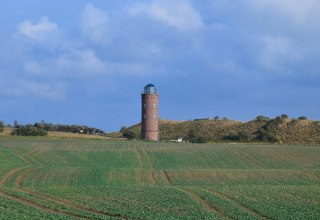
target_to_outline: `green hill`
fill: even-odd
[[[183,122],[163,120],[159,120],[160,140],[174,140],[181,136],[187,141],[192,135],[195,140],[205,139],[207,141],[224,141],[261,142],[267,142],[287,144],[290,143],[320,144],[320,121],[314,121],[303,119],[290,119],[284,115],[271,119],[261,116],[257,117],[254,121],[243,122],[231,120],[211,120],[183,121]],[[137,124],[127,128],[140,136],[141,124]],[[118,136],[122,136],[119,132]]]

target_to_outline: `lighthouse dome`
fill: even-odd
[[[147,94],[156,94],[157,92],[155,85],[151,84],[149,84],[144,87],[144,92],[142,93]]]

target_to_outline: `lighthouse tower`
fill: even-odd
[[[159,140],[158,121],[158,99],[159,95],[156,90],[156,88],[153,84],[149,84],[144,87],[144,91],[141,95],[142,101],[142,106],[141,135],[141,139],[144,140],[157,141]]]

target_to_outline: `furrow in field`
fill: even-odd
[[[77,204],[69,200],[52,196],[53,195],[46,194],[39,192],[33,191],[26,189],[21,189],[20,187],[19,191],[29,194],[33,196],[39,197],[46,200],[57,204],[66,206],[72,208],[87,212],[100,215],[103,215],[107,217],[111,217],[121,219],[131,219],[142,220],[140,219],[127,217],[120,214],[116,214],[105,211],[102,211],[98,210],[88,207]]]
[[[186,194],[195,201],[201,204],[202,207],[207,211],[222,217],[226,219],[234,219],[234,218],[228,215],[223,211],[216,206],[212,204],[206,200],[197,195],[196,193],[189,189],[181,188],[177,188],[181,191]]]
[[[232,197],[224,193],[208,188],[204,188],[205,191],[227,201],[231,203],[240,209],[243,210],[249,214],[259,219],[270,219],[269,217],[255,210],[251,209],[246,206],[242,204]]]
[[[150,168],[153,169],[154,169],[154,166],[150,156],[150,153],[146,150],[142,150],[148,161],[150,165]]]
[[[23,161],[29,164],[33,164],[33,163],[22,156],[18,153],[17,152],[18,151],[16,151],[12,153]]]
[[[16,179],[15,183],[15,187],[21,187],[27,175],[31,172],[33,168],[30,168],[26,170],[21,173]]]
[[[169,176],[168,177],[168,173],[164,170],[163,170],[160,172],[162,177],[165,181],[166,183],[166,185],[172,185],[172,182]]]
[[[320,175],[312,172],[310,172],[306,173],[312,176],[318,178],[316,179],[320,179]]]
[[[15,175],[15,174],[21,170],[27,168],[25,167],[21,167],[17,168],[14,169],[10,170],[9,171],[9,172],[4,175],[0,182],[0,187],[3,186],[5,186],[11,177]]]
[[[40,150],[36,149],[32,149],[34,150],[31,150],[28,152],[24,154],[24,156],[28,156]]]
[[[139,162],[140,168],[143,169],[144,167],[144,163],[141,157],[141,149],[137,146],[135,146],[134,149],[134,151],[136,155]]]
[[[244,158],[252,163],[259,168],[264,168],[262,169],[269,168],[270,168],[270,166],[257,159],[251,155],[245,152],[240,150],[241,149],[234,148],[230,149]]]
[[[34,201],[14,195],[8,193],[0,189],[0,195],[6,198],[22,204],[27,206],[35,208],[44,212],[46,212],[54,214],[72,216],[77,218],[86,219],[98,219],[96,218],[91,218],[73,213],[68,211],[58,210],[60,209],[50,208],[48,207],[34,202]]]
[[[33,154],[29,155],[30,157],[40,165],[44,166],[42,165],[46,165],[44,164],[36,158],[38,156],[44,153],[46,150],[42,149],[35,151]]]
[[[136,170],[135,172],[136,182],[137,184],[141,184],[142,182],[142,171],[140,170]]]
[[[39,165],[43,166],[44,164],[39,161],[31,156],[30,153],[28,153],[26,154],[16,149],[15,152],[15,153],[18,157],[26,162],[30,163],[31,164]],[[32,151],[31,153],[35,152],[36,151]]]
[[[152,171],[148,171],[150,172],[150,178],[153,184],[156,185],[157,183],[155,176],[154,171],[150,170]]]

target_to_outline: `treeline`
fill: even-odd
[[[57,131],[61,132],[78,133],[84,134],[99,135],[103,135],[104,133],[104,131],[99,129],[82,125],[67,125],[55,124],[42,122],[38,122],[33,125],[34,127],[48,131]]]
[[[11,134],[13,135],[20,136],[45,136],[49,133],[46,130],[35,127],[33,125],[27,124],[29,125],[20,125],[13,130]]]
[[[95,128],[82,125],[65,125],[42,122],[37,122],[33,124],[29,124],[23,125],[15,121],[13,126],[13,130],[11,133],[12,135],[21,136],[45,136],[48,134],[48,130],[49,131],[67,132],[72,133],[86,134],[95,135],[104,135],[105,132],[103,130]],[[2,132],[4,127],[4,123],[0,120],[0,132]]]

